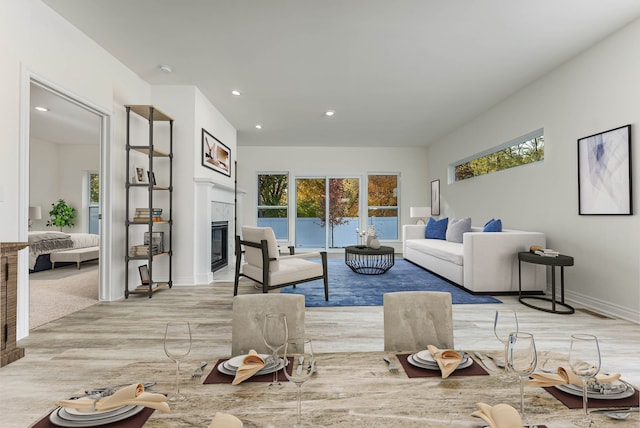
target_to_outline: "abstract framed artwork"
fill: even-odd
[[[578,139],[578,177],[579,215],[632,215],[631,156],[631,125],[627,125],[590,136]]]
[[[438,179],[431,181],[431,216],[440,216],[440,180]]]
[[[230,177],[231,175],[231,152],[229,148],[203,128],[202,131],[202,165]]]

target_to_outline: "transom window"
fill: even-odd
[[[544,160],[544,131],[541,129],[497,147],[489,151],[461,161],[453,165],[454,181],[459,181],[494,172],[500,171],[514,167]]]

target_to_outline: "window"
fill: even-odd
[[[398,174],[370,174],[368,177],[368,190],[367,225],[374,225],[379,240],[397,240],[399,224],[398,219]]]
[[[302,248],[339,248],[356,244],[356,230],[359,224],[359,209],[360,179],[355,177],[333,177],[303,178],[297,177],[296,182],[296,197],[295,246]]]
[[[458,181],[531,163],[544,160],[544,134],[542,129],[541,129],[496,148],[489,152],[481,154],[471,159],[464,160],[453,166],[454,172],[454,181]]]
[[[257,224],[261,227],[272,227],[275,233],[276,239],[284,240],[288,240],[288,205],[289,179],[288,174],[284,173],[262,174],[258,174],[258,191]]]
[[[88,206],[89,218],[88,233],[95,234],[99,234],[99,191],[100,187],[99,176],[98,172],[88,172]]]

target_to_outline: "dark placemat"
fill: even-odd
[[[634,387],[635,392],[632,396],[622,399],[600,399],[588,398],[587,404],[588,408],[607,408],[630,407],[638,407],[640,404],[640,394],[637,388]],[[545,390],[561,402],[567,407],[571,409],[581,409],[583,406],[583,400],[581,396],[578,396],[564,392],[554,387],[544,387]]]
[[[412,354],[397,354],[396,356],[400,362],[409,378],[426,377],[441,377],[441,370],[430,370],[414,366],[408,362],[407,357]],[[481,365],[474,361],[472,365],[463,369],[458,369],[449,375],[449,377],[460,376],[490,375]]]
[[[231,384],[235,376],[223,374],[218,369],[218,365],[228,360],[229,359],[219,359],[216,363],[214,367],[204,381],[203,384],[213,384],[226,383]],[[250,382],[273,382],[273,373],[267,373],[269,374],[255,375],[244,381],[243,383]],[[288,380],[281,369],[277,373],[277,377],[278,381],[288,382]],[[291,374],[292,365],[292,358],[288,358],[289,362],[286,367],[289,374]]]
[[[143,426],[154,411],[152,408],[145,408],[135,415],[123,420],[102,425],[99,426],[102,428],[112,428],[116,427],[121,428],[139,428]],[[53,411],[52,411],[31,427],[34,428],[59,428],[59,425],[55,425],[50,421],[49,416]]]

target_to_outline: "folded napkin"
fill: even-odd
[[[493,407],[484,403],[475,403],[478,409],[472,413],[472,416],[483,419],[487,424],[488,422],[490,428],[522,428],[522,420],[517,410],[507,404],[498,404]]]
[[[441,370],[442,378],[447,378],[450,374],[454,372],[462,360],[462,356],[457,352],[453,350],[449,349],[442,350],[432,345],[428,345],[427,348],[437,363]]]
[[[209,428],[243,428],[243,422],[235,416],[227,413],[216,412],[216,413],[209,426]]]
[[[534,372],[526,383],[531,386],[548,387],[563,384],[571,384],[579,386],[582,386],[582,378],[574,374],[570,368],[559,366],[556,373]],[[611,383],[619,379],[621,375],[620,373],[615,373],[613,374],[599,374],[595,376],[597,380],[603,383]]]
[[[247,356],[244,358],[242,363],[236,372],[236,376],[232,382],[232,385],[236,385],[251,377],[257,372],[264,367],[265,361],[259,356],[255,350],[250,350]]]
[[[133,384],[120,389],[113,394],[96,400],[90,397],[68,400],[61,400],[55,404],[62,407],[74,408],[81,411],[94,411],[92,410],[104,411],[113,409],[127,405],[131,405],[147,407],[155,409],[165,413],[170,412],[166,396],[162,394],[145,392],[143,384]]]

